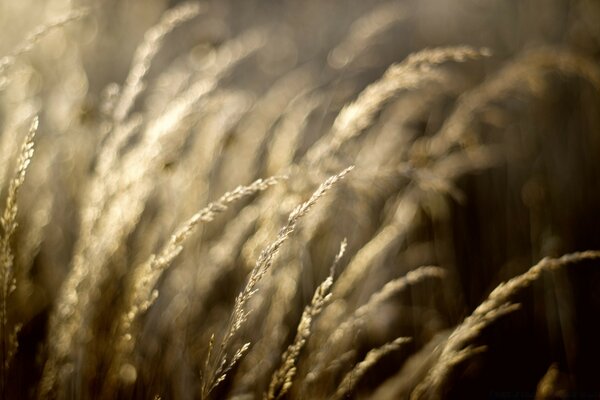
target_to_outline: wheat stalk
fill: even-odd
[[[520,308],[520,304],[514,304],[511,299],[518,293],[540,279],[544,272],[556,270],[586,260],[600,260],[600,251],[587,251],[585,252],[569,254],[557,259],[545,258],[531,268],[527,272],[499,285],[489,294],[488,298],[477,307],[472,314],[465,319],[460,325],[456,327],[448,338],[441,352],[439,359],[422,382],[417,386],[411,395],[411,399],[415,400],[423,398],[442,398],[442,392],[449,379],[454,368],[478,353],[485,351],[486,346],[475,346],[471,344],[485,328],[503,316],[514,312]]]
[[[32,32],[28,34],[24,40],[9,54],[0,58],[0,78],[5,72],[5,71],[13,65],[19,57],[28,52],[45,36],[50,32],[57,28],[61,27],[73,21],[80,19],[88,14],[88,10],[83,9],[71,11],[54,21],[40,25]]]
[[[383,357],[388,354],[399,349],[404,344],[412,340],[406,337],[399,337],[391,342],[387,343],[380,347],[370,350],[362,361],[355,365],[354,368],[345,375],[332,398],[336,400],[345,398],[353,391],[360,378]]]
[[[409,272],[405,275],[387,282],[382,288],[370,296],[366,303],[356,309],[353,313],[340,323],[338,324],[336,329],[328,335],[324,343],[318,347],[322,350],[316,354],[315,359],[312,363],[311,369],[306,378],[307,383],[313,382],[319,378],[325,370],[330,370],[325,364],[333,351],[339,352],[347,343],[346,339],[351,335],[356,333],[366,322],[366,318],[370,315],[376,314],[383,304],[392,297],[423,281],[434,279],[442,279],[445,275],[445,271],[439,267],[429,266],[423,266]],[[337,364],[336,359],[330,364]]]
[[[478,50],[467,46],[454,47],[427,49],[411,55],[404,62],[390,66],[380,79],[363,90],[354,102],[347,105],[340,111],[333,124],[333,128],[313,146],[306,157],[309,165],[314,165],[326,156],[330,157],[338,152],[342,145],[358,135],[371,124],[376,114],[382,106],[402,90],[413,88],[431,79],[431,67],[450,61],[461,62],[490,55],[489,50],[485,49]]]
[[[154,302],[158,296],[158,291],[154,288],[159,279],[175,258],[181,253],[184,244],[196,230],[199,224],[212,221],[218,213],[225,211],[230,204],[244,197],[250,196],[266,189],[280,181],[283,177],[272,177],[264,179],[259,179],[247,186],[239,186],[235,189],[226,193],[218,199],[196,213],[176,230],[159,253],[151,255],[147,261],[136,267],[132,273],[132,286],[128,293],[128,299],[120,319],[118,343],[115,349],[115,353],[122,356],[116,358],[123,361],[128,353],[132,351],[135,341],[134,333],[131,328],[136,318],[147,310]]]
[[[119,97],[116,101],[114,108],[113,117],[114,121],[118,123],[126,118],[134,104],[137,97],[144,89],[144,85],[143,80],[149,69],[152,60],[161,47],[162,42],[167,34],[181,24],[197,16],[204,9],[203,4],[188,2],[180,4],[173,8],[164,12],[158,24],[149,29],[144,36],[144,40],[137,49],[134,55],[132,65]]]
[[[580,76],[590,82],[596,89],[600,91],[600,69],[594,61],[586,57],[571,52],[548,48],[543,48],[530,51],[510,62],[490,79],[468,92],[462,95],[454,111],[447,119],[437,135],[428,142],[428,157],[439,160],[450,148],[458,143],[464,143],[468,125],[478,114],[482,110],[489,106],[490,102],[495,101],[506,96],[511,93],[521,91],[536,95],[542,87],[541,83],[545,79],[543,74],[548,71],[556,71],[568,75]]]
[[[406,9],[396,1],[388,1],[379,5],[365,15],[353,22],[348,33],[341,43],[340,43],[329,53],[328,60],[329,65],[336,69],[346,68],[350,64],[361,54],[367,50],[376,37],[395,24],[403,20],[407,17]]]
[[[310,304],[305,307],[298,325],[296,336],[293,343],[288,346],[287,350],[283,353],[281,364],[277,370],[273,373],[271,381],[268,391],[264,398],[268,400],[279,399],[285,395],[291,386],[297,370],[296,366],[300,353],[311,333],[311,324],[318,316],[331,297],[330,289],[333,284],[333,279],[336,267],[345,253],[347,244],[346,239],[344,239],[336,256],[327,278],[316,289]]]
[[[345,177],[354,167],[350,167],[337,174],[332,176],[322,183],[307,201],[297,206],[290,214],[286,223],[279,233],[275,241],[265,247],[259,256],[254,267],[251,271],[244,289],[237,296],[234,304],[230,323],[220,345],[220,352],[216,359],[216,367],[208,371],[207,378],[203,383],[203,397],[207,396],[217,385],[223,381],[228,373],[247,349],[250,344],[247,343],[234,354],[229,361],[224,353],[233,337],[240,329],[248,317],[250,310],[246,310],[246,305],[258,289],[257,285],[270,268],[281,247],[294,231],[301,218],[315,205],[317,201],[339,181]]]
[[[2,370],[1,377],[2,393],[5,394],[7,374],[12,359],[17,350],[18,343],[17,336],[21,326],[17,323],[10,334],[8,330],[8,313],[7,306],[8,298],[16,288],[16,281],[14,277],[14,256],[11,246],[11,240],[17,227],[17,217],[18,209],[17,200],[18,194],[24,182],[27,171],[34,153],[34,140],[38,125],[37,115],[33,120],[19,152],[13,177],[9,184],[5,207],[0,220],[0,224],[2,228],[2,235],[0,239],[0,273],[1,293],[0,313],[2,357],[0,366]]]

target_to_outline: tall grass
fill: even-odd
[[[175,1],[92,2],[53,0],[43,4],[28,1],[0,3],[0,193],[3,197],[0,244],[1,398],[279,399],[364,398],[382,399],[557,398],[599,395],[596,364],[600,356],[597,327],[600,235],[600,168],[596,156],[600,150],[599,8],[592,1],[494,1],[476,5],[467,0],[289,2]]]

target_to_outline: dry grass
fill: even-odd
[[[600,349],[594,316],[599,312],[600,249],[600,164],[600,66],[599,8],[592,0],[445,2],[440,0],[303,2],[231,1],[88,1],[0,2],[0,185],[3,202],[0,243],[1,398],[114,399],[236,399],[373,398],[377,399],[560,398],[600,396],[596,367]]]

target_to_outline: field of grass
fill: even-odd
[[[517,399],[600,399],[600,42],[600,3],[594,0],[332,0],[214,0],[181,2],[161,0],[0,0],[0,391],[2,399]]]

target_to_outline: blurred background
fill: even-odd
[[[222,331],[234,300],[262,248],[272,241],[294,205],[306,199],[325,178],[352,164],[357,167],[334,192],[317,205],[279,257],[252,304],[255,313],[240,334],[254,345],[213,397],[256,398],[264,393],[283,351],[292,340],[303,308],[326,275],[343,237],[349,246],[337,273],[340,280],[352,265],[366,264],[364,275],[335,292],[333,304],[349,315],[387,283],[422,265],[439,265],[448,275],[440,282],[430,279],[388,299],[340,346],[337,356],[347,355],[339,367],[313,383],[292,385],[289,398],[328,398],[346,373],[370,350],[403,335],[414,338],[408,347],[383,358],[379,368],[361,378],[351,396],[362,398],[407,398],[435,361],[450,332],[500,283],[523,273],[544,257],[600,248],[600,23],[600,2],[589,0],[462,0],[330,1],[216,0],[199,2],[200,13],[169,32],[148,69],[143,90],[129,113],[141,122],[115,157],[126,159],[179,103],[187,107],[163,138],[154,142],[157,154],[132,160],[146,185],[123,203],[122,214],[139,207],[129,226],[115,228],[118,244],[107,246],[98,279],[79,288],[92,292],[85,335],[78,339],[80,356],[66,375],[58,378],[61,398],[198,398],[210,334]],[[84,243],[83,220],[94,185],[99,149],[106,143],[111,97],[128,76],[135,52],[147,33],[177,1],[144,0],[65,1],[0,1],[0,57],[11,56],[31,33],[82,8],[87,14],[46,32],[0,72],[0,180],[4,200],[22,139],[34,114],[41,118],[34,156],[19,198],[18,229],[13,239],[17,288],[9,300],[9,320],[22,323],[18,351],[7,375],[4,398],[34,398],[52,345],[52,317],[65,297],[64,284],[81,249],[96,246],[93,234]],[[439,394],[441,398],[500,398],[517,393],[539,398],[563,398],[572,392],[599,398],[595,372],[600,353],[594,316],[600,311],[599,274],[586,263],[580,269],[546,276],[516,296],[523,309],[492,324],[477,340],[493,349],[459,366]],[[139,322],[133,375],[121,374],[121,383],[105,388],[111,371],[116,311],[122,308],[132,269],[158,250],[177,226],[205,204],[238,185],[279,173],[290,176],[274,193],[245,200],[200,229],[157,283],[161,295]],[[310,164],[310,152],[331,132],[339,113],[393,66],[420,50],[465,45],[484,52],[476,57],[458,57],[408,71],[406,83],[377,105],[369,122],[338,147]],[[306,352],[316,352],[340,317],[332,306],[317,324]],[[205,80],[215,85],[207,95],[186,100],[195,83]],[[309,382],[310,354],[299,360],[298,382]],[[553,376],[555,391],[545,397],[539,386],[544,376]],[[124,177],[132,167],[124,163],[110,171]]]

